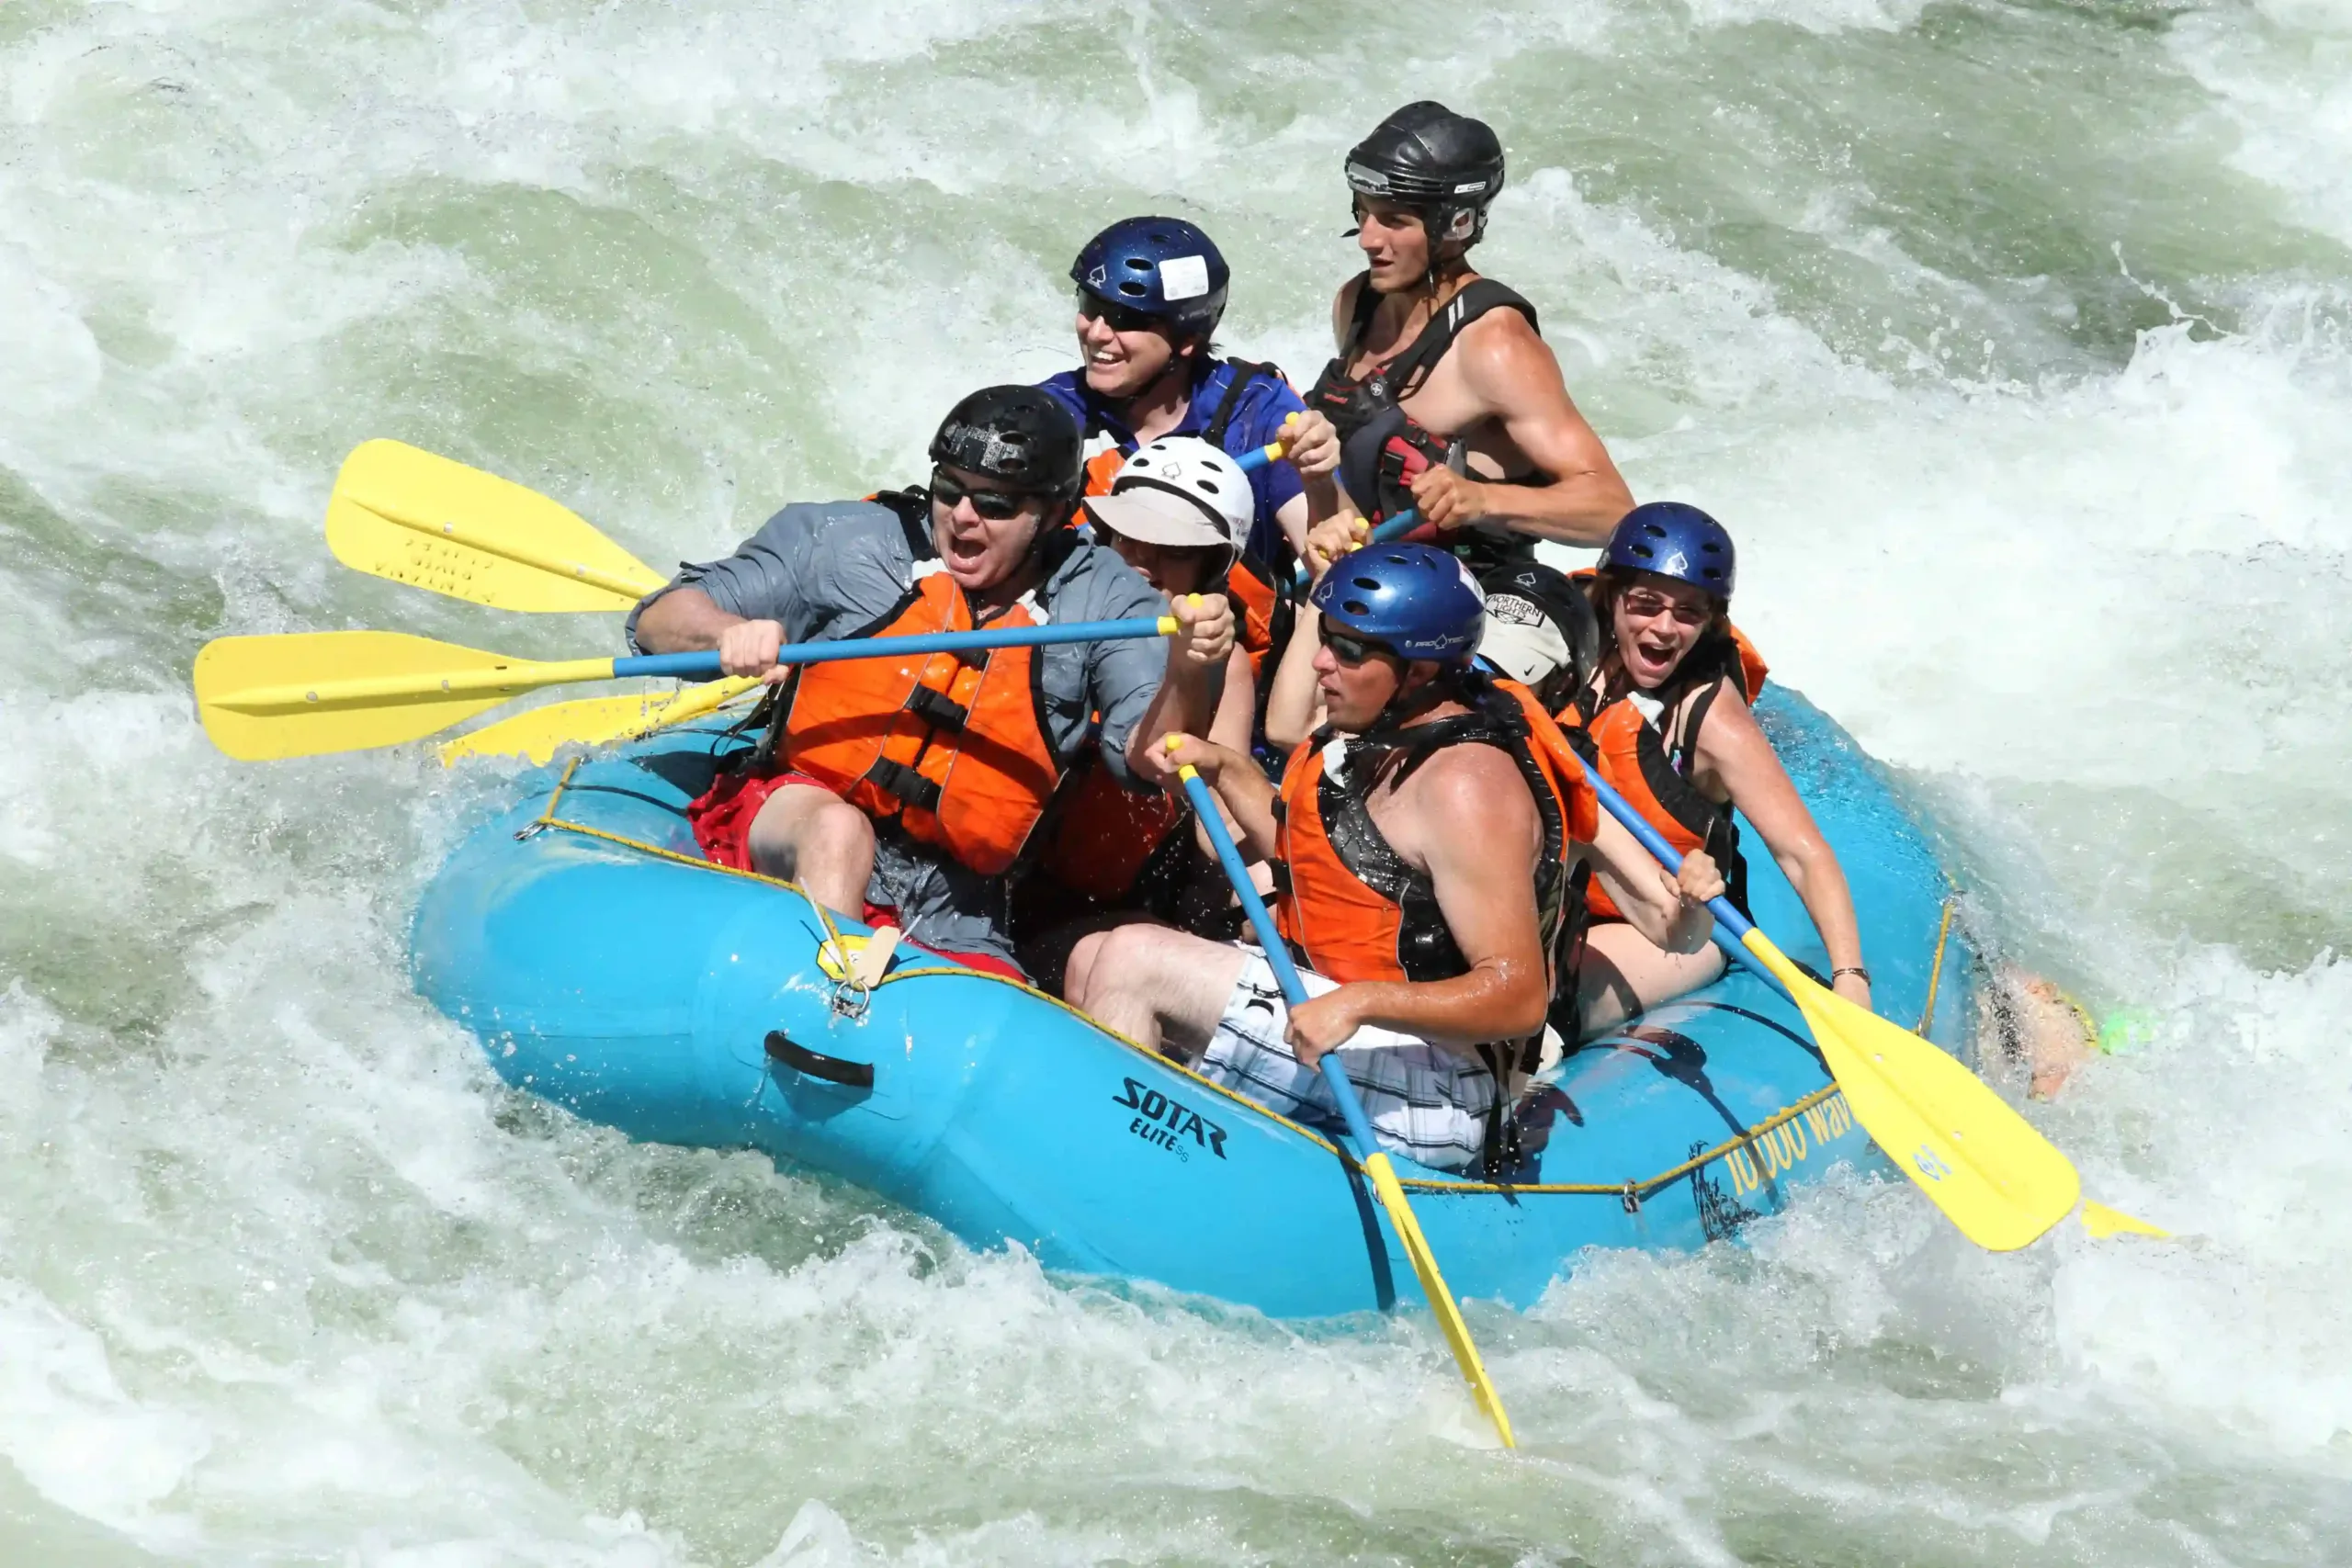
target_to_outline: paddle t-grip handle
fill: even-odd
[[[1408,508],[1377,525],[1361,548],[1395,540],[1412,531],[1420,525],[1417,508]],[[1294,592],[1306,588],[1309,582],[1309,573],[1306,562],[1302,559],[1295,563],[1291,585]]]
[[[1303,982],[1267,907],[1256,889],[1238,850],[1226,828],[1215,798],[1194,767],[1187,763],[1178,770],[1187,795],[1250,922],[1287,1003],[1295,1009],[1307,1000]],[[1324,1052],[1317,1067],[1329,1086],[1340,1114],[1362,1154],[1367,1157],[1381,1151],[1354,1086],[1345,1074],[1337,1051]]]

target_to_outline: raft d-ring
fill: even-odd
[[[1634,1181],[1629,1179],[1624,1184],[1621,1195],[1621,1201],[1625,1213],[1637,1216],[1642,1207],[1642,1201]]]

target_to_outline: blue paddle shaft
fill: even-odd
[[[1679,873],[1684,857],[1603,778],[1589,761],[1579,756],[1576,759],[1601,804],[1668,872]],[[1740,941],[1753,926],[1724,896],[1711,900],[1708,907],[1715,918],[1714,941],[1730,956],[1779,987],[1781,983]]]
[[[1158,618],[1137,617],[1116,620],[948,632],[888,638],[860,638],[782,647],[778,664],[801,665],[855,659],[1138,638],[1165,635]],[[723,674],[718,652],[702,652],[619,657],[614,660],[612,676],[714,679]]]
[[[1392,541],[1414,530],[1419,524],[1417,509],[1409,508],[1376,526],[1367,541],[1367,545]],[[1310,579],[1306,561],[1302,560],[1295,564],[1292,579],[1293,592],[1306,587]]]
[[[1252,883],[1246,865],[1227,829],[1212,793],[1195,771],[1182,774],[1185,791],[1216,852],[1221,864],[1257,935],[1287,1003],[1295,1009],[1307,999],[1302,980],[1271,914]],[[1351,1134],[1365,1156],[1380,1149],[1352,1082],[1347,1077],[1335,1050],[1322,1055],[1318,1065]]]

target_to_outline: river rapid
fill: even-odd
[[[2327,1564],[2352,1562],[2352,1092],[2346,600],[2352,521],[2352,12],[2337,0],[1918,4],[1914,0],[1469,0],[1458,6],[873,0],[867,5],[18,0],[0,8],[0,588],[17,617],[0,672],[0,1563],[806,1568],[859,1563]],[[1071,363],[1067,258],[1103,221],[1143,209],[1196,218],[1237,265],[1225,340],[1309,378],[1329,351],[1327,300],[1353,266],[1340,155],[1390,107],[1421,96],[1491,118],[1511,159],[1481,265],[1534,299],[1575,392],[1641,496],[1701,502],[1741,540],[1741,616],[1783,678],[1843,720],[1935,828],[1984,942],[2137,1025],[2036,1121],[2079,1160],[2088,1190],[2183,1232],[2181,1244],[2093,1243],[2072,1224],[2020,1256],[1976,1252],[1904,1186],[1837,1179],[1731,1247],[1691,1257],[1594,1256],[1531,1314],[1471,1314],[1525,1448],[1490,1451],[1427,1315],[1310,1328],[1047,1278],[1025,1256],[969,1253],[922,1221],[754,1157],[633,1145],[503,1090],[469,1038],[409,991],[404,931],[424,879],[508,776],[408,751],[243,766],[205,744],[187,692],[195,650],[216,634],[379,626],[543,657],[609,650],[610,618],[503,616],[336,567],[319,520],[344,452],[391,434],[556,494],[656,565],[721,552],[778,504],[914,479],[931,426],[961,390]]]

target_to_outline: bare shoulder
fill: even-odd
[[[1518,826],[1532,826],[1537,818],[1527,783],[1513,760],[1495,747],[1482,743],[1448,746],[1430,758],[1408,782],[1417,813],[1430,830],[1469,833],[1482,839],[1505,833]]]
[[[1492,377],[1517,378],[1535,374],[1557,381],[1561,377],[1556,356],[1524,314],[1515,309],[1491,309],[1463,330],[1455,345],[1474,380]]]
[[[1696,739],[1696,777],[1713,792],[1720,791],[1750,810],[1759,800],[1758,791],[1793,794],[1793,784],[1770,741],[1736,686],[1726,682],[1707,711]]]
[[[1704,754],[1755,745],[1770,748],[1770,742],[1736,685],[1728,680],[1722,682],[1706,712],[1697,739],[1698,750]]]

